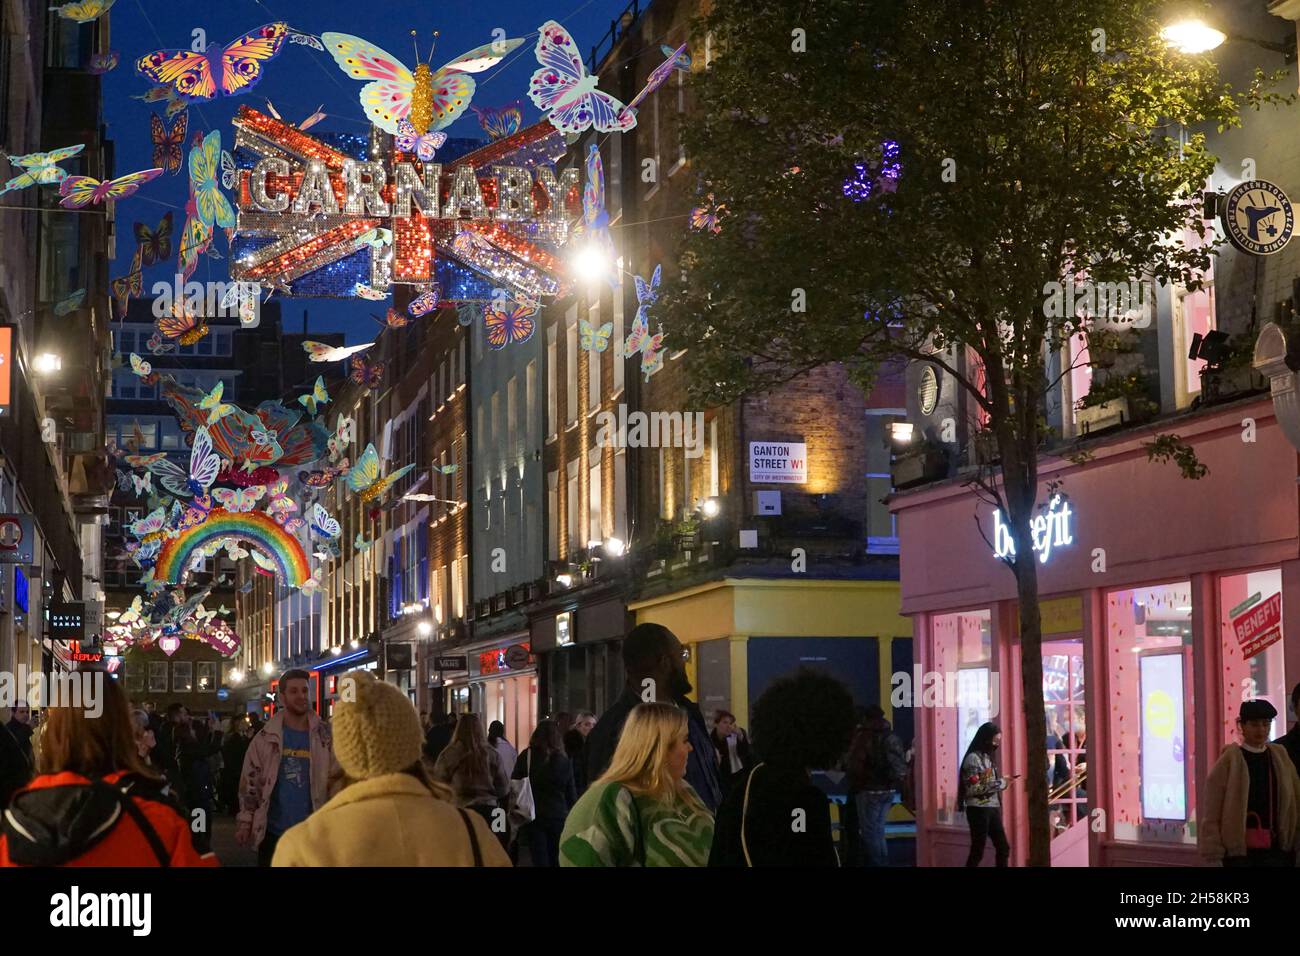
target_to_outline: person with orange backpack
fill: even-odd
[[[127,699],[116,682],[107,678],[97,690],[103,709],[96,717],[90,708],[61,706],[48,708],[43,743],[37,762],[38,777],[14,795],[0,826],[0,866],[94,867],[217,866],[215,854],[200,854],[194,847],[189,817],[164,780],[144,768],[139,759],[132,718]]]

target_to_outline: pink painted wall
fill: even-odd
[[[1146,432],[1094,450],[1097,459],[1082,466],[1044,460],[1040,466],[1042,482],[1059,478],[1071,504],[1073,545],[1054,549],[1047,564],[1039,566],[1041,594],[1066,593],[1093,586],[1112,587],[1186,576],[1196,571],[1271,565],[1300,556],[1296,452],[1280,433],[1268,399],[1166,428],[1193,444],[1210,474],[1198,481],[1182,479],[1175,465],[1149,463],[1140,444],[1152,436]],[[970,489],[951,484],[896,496],[890,505],[898,517],[903,613],[976,606],[1015,597],[1013,575],[992,553],[979,531],[993,539],[992,509],[977,499]],[[1257,442],[1242,443],[1242,418],[1255,418]],[[1093,552],[1105,548],[1107,573],[1093,574]]]

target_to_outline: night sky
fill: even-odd
[[[134,70],[137,58],[158,49],[191,49],[194,29],[205,29],[207,42],[222,46],[263,24],[283,19],[294,29],[317,36],[329,30],[364,37],[414,68],[415,56],[410,30],[419,30],[420,56],[427,59],[432,30],[442,31],[432,61],[433,70],[467,50],[494,39],[492,31],[499,26],[509,38],[529,37],[500,64],[474,77],[478,86],[471,105],[498,108],[519,100],[526,126],[541,117],[527,96],[528,81],[537,64],[533,53],[536,29],[549,17],[565,25],[586,57],[627,5],[629,0],[500,0],[490,5],[477,0],[318,0],[295,5],[282,0],[231,0],[221,3],[186,0],[118,0],[110,12],[112,46],[121,56],[119,67],[103,76],[104,118],[116,151],[116,176],[153,166],[149,112],[164,113],[165,104],[136,100],[154,85]],[[233,115],[243,103],[265,111],[268,98],[287,122],[298,123],[322,105],[329,117],[310,131],[364,133],[370,127],[357,97],[364,84],[345,75],[328,53],[287,42],[279,56],[265,65],[263,80],[249,92],[191,105],[186,151],[195,131],[221,130],[223,148],[233,148]],[[174,248],[184,225],[189,169],[184,163],[179,174],[162,176],[117,205],[118,233],[117,258],[109,277],[129,272],[135,246],[130,227],[135,220],[155,225],[171,208],[174,215]],[[350,300],[295,298],[282,303],[285,328],[300,332],[306,311],[309,331],[344,331],[350,342],[367,341],[379,328],[368,316],[383,309],[383,303]],[[224,258],[201,257],[194,281],[227,280],[225,236],[218,230],[214,245]],[[473,112],[468,110],[446,130],[450,137],[485,137]],[[169,281],[177,268],[174,254],[169,261],[145,269],[145,295],[155,282]]]

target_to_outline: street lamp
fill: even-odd
[[[914,432],[914,423],[905,421],[895,421],[890,424],[890,435],[893,440],[901,444],[909,443],[912,439]]]
[[[1183,53],[1190,54],[1198,54],[1217,48],[1227,39],[1227,35],[1202,20],[1193,18],[1185,18],[1169,24],[1161,30],[1161,37],[1168,44]]]
[[[274,664],[270,661],[266,661],[262,666],[262,672],[264,676],[271,676],[274,671]]]
[[[419,622],[417,626],[418,633],[423,637],[427,637],[433,632],[433,626],[431,622],[426,619]]]
[[[587,244],[579,249],[572,259],[572,267],[575,275],[588,283],[594,283],[605,278],[609,272],[610,262],[601,249],[596,244]]]
[[[37,373],[44,374],[49,374],[61,370],[61,358],[57,354],[46,352],[35,356],[33,360],[33,368]]]
[[[721,510],[721,503],[717,497],[709,497],[704,500],[702,504],[702,511],[705,518],[711,518],[717,517]]]
[[[626,549],[625,542],[615,536],[605,539],[604,546],[605,553],[611,557],[620,557],[625,553]]]
[[[1173,21],[1160,30],[1162,39],[1173,48],[1185,54],[1193,55],[1207,52],[1217,48],[1227,40],[1245,42],[1282,55],[1285,62],[1290,63],[1296,60],[1296,47],[1294,43],[1275,42],[1242,35],[1225,33],[1214,24],[1199,16],[1186,16]]]

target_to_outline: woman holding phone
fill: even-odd
[[[1010,848],[1001,817],[1000,793],[1008,787],[1010,779],[1000,776],[994,757],[1001,743],[1001,732],[997,725],[990,722],[980,726],[964,756],[959,772],[957,810],[964,810],[970,827],[971,847],[965,866],[976,867],[982,860],[987,840],[992,839],[995,852],[996,866],[1008,867]]]

